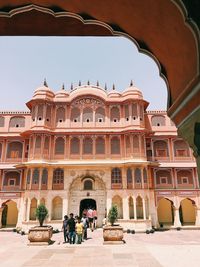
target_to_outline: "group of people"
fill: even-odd
[[[82,217],[76,216],[74,217],[74,213],[70,213],[70,218],[66,215],[64,216],[63,225],[64,243],[65,243],[76,244],[74,243],[80,244],[86,240],[87,240],[87,228],[90,228],[93,232],[96,227],[97,217],[97,213],[95,209],[89,208],[83,210]]]

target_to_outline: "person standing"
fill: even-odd
[[[64,217],[62,229],[63,229],[64,239],[64,243],[69,242],[68,229],[67,224],[68,220],[68,216],[66,214]],[[67,242],[66,240],[67,238]]]
[[[81,218],[79,217],[76,219],[78,220],[76,224],[76,230],[77,240],[77,244],[81,244],[82,240],[83,230],[83,223],[81,222]]]
[[[92,232],[93,232],[94,228],[93,230],[93,210],[91,208],[90,206],[87,212],[87,215],[89,223],[89,226]]]
[[[83,225],[83,229],[82,242],[84,239],[87,240],[87,232],[88,222],[88,218],[87,218],[85,213],[84,212],[81,220],[81,221]]]
[[[97,212],[95,208],[93,208],[93,221],[94,229],[96,229],[97,225]]]
[[[76,236],[75,227],[76,226],[75,221],[73,215],[74,217],[73,213],[70,213],[70,218],[68,220],[67,225],[69,233],[69,240],[70,244],[75,244],[75,240]]]

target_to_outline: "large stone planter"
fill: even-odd
[[[124,243],[123,238],[123,228],[120,226],[105,226],[103,229],[103,234],[104,244],[122,244]]]
[[[28,240],[31,242],[27,245],[47,245],[51,243],[51,239],[53,232],[53,227],[51,226],[45,226],[41,227],[37,226],[36,227],[32,227],[29,231],[28,236]]]

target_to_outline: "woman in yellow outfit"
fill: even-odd
[[[77,244],[81,244],[82,240],[83,228],[83,222],[82,224],[81,219],[82,218],[78,217],[78,222],[76,224],[76,230],[77,240]]]

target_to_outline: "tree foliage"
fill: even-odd
[[[118,212],[117,207],[116,205],[112,205],[112,206],[109,211],[108,216],[108,220],[111,224],[113,226],[116,221],[118,216]]]
[[[43,225],[44,220],[47,218],[48,214],[48,210],[45,206],[44,204],[40,204],[36,209],[36,217],[39,221],[40,227],[44,226]]]

